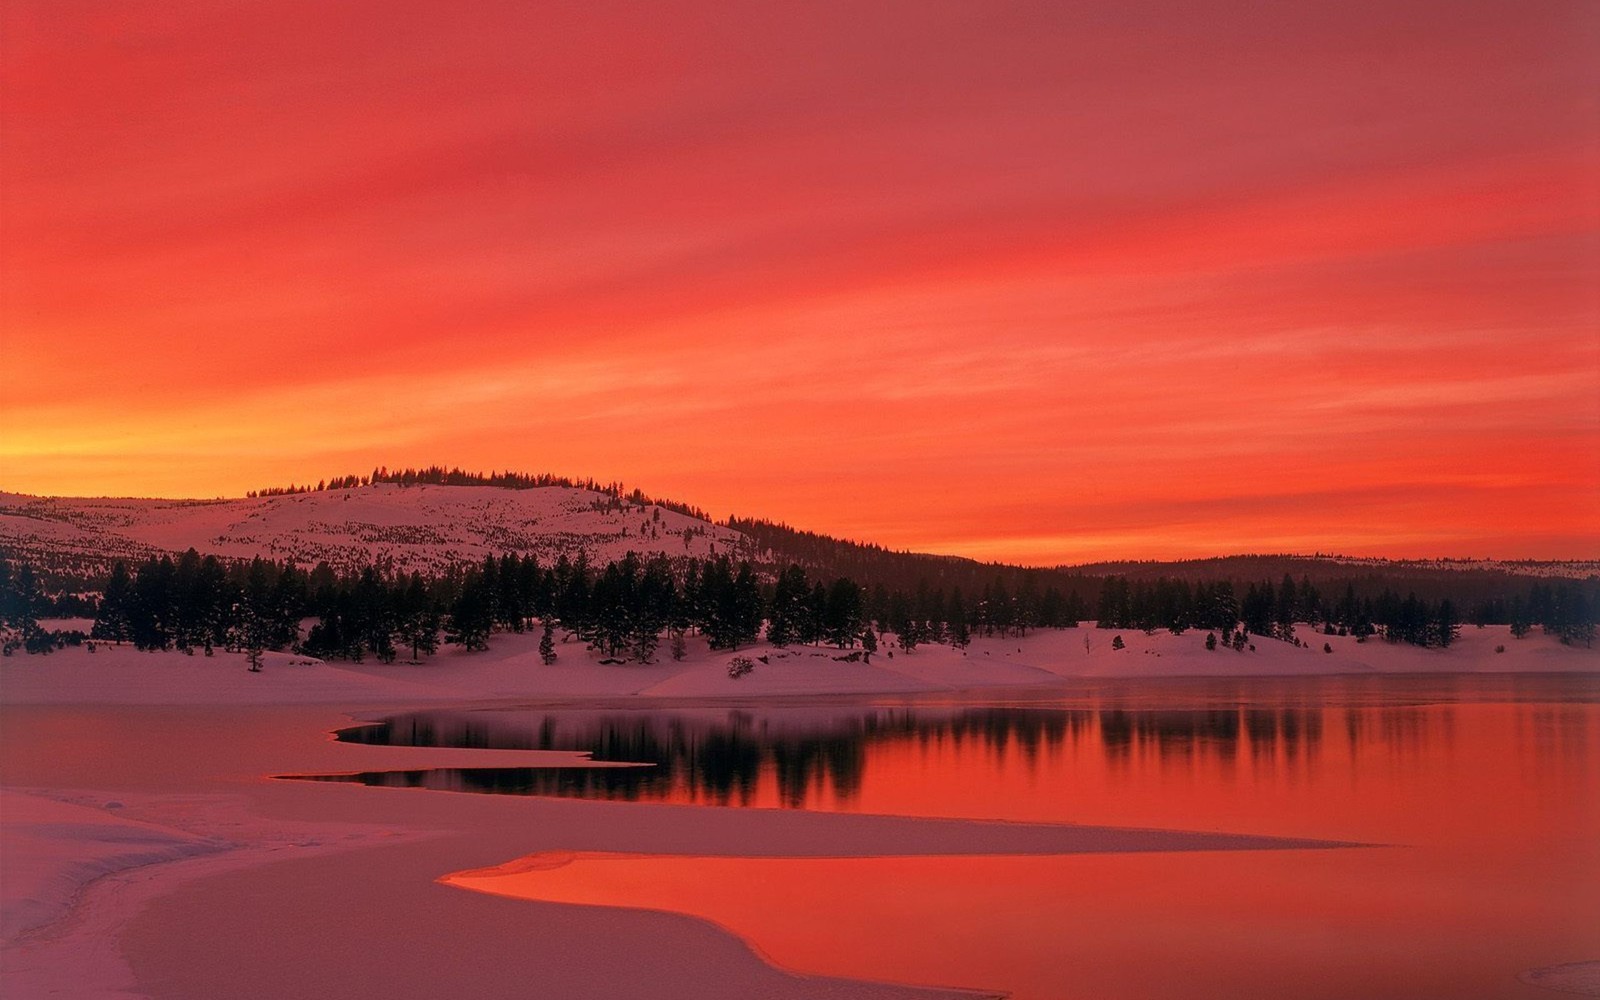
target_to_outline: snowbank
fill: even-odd
[[[160,705],[225,705],[365,704],[377,702],[434,700],[441,692],[397,677],[378,677],[302,656],[280,653],[264,653],[262,671],[251,672],[245,655],[218,651],[212,656],[183,654],[175,651],[142,652],[130,646],[96,643],[92,653],[87,646],[68,647],[46,655],[15,654],[0,660],[0,701],[5,704]]]
[[[1427,649],[1370,638],[1366,642],[1300,629],[1303,646],[1252,636],[1253,650],[1206,649],[1204,632],[1146,634],[1090,628],[1036,631],[1022,638],[978,638],[965,651],[925,644],[909,653],[886,647],[866,661],[830,647],[756,645],[737,651],[711,651],[701,639],[690,637],[686,659],[673,661],[660,650],[652,663],[608,662],[576,641],[559,643],[556,663],[545,665],[537,653],[537,633],[495,635],[488,651],[469,653],[452,647],[419,663],[331,663],[285,654],[268,654],[262,672],[250,673],[241,654],[142,653],[126,646],[71,647],[46,656],[13,655],[0,661],[0,700],[7,704],[273,705],[312,704],[366,705],[499,699],[554,700],[630,697],[689,699],[898,693],[1057,685],[1076,679],[1190,676],[1294,676],[1326,674],[1600,672],[1600,649],[1565,646],[1538,631],[1518,640],[1503,626],[1467,628],[1449,649]],[[749,657],[755,669],[737,680],[727,674],[733,657]],[[1126,648],[1113,649],[1114,637],[1121,636]]]
[[[8,790],[0,790],[0,816],[4,817],[5,850],[0,852],[0,945],[10,945],[29,933],[63,918],[85,886],[104,875],[131,868],[213,852],[222,849],[216,841],[117,816],[122,803],[112,800],[99,810]]]
[[[357,709],[499,701],[657,705],[838,695],[1071,688],[1086,679],[1191,676],[1576,671],[1600,675],[1600,651],[1564,647],[1540,633],[1513,640],[1504,628],[1468,629],[1450,650],[1432,650],[1304,632],[1306,646],[1256,638],[1256,650],[1205,649],[1203,633],[1145,635],[1085,628],[977,640],[967,649],[881,650],[867,662],[822,646],[714,651],[692,638],[684,660],[608,664],[576,642],[561,643],[554,665],[539,659],[536,634],[496,635],[488,652],[445,651],[421,664],[329,663],[272,653],[258,674],[237,654],[148,653],[105,644],[0,660],[0,833],[5,995],[125,997],[156,982],[158,995],[269,997],[367,992],[391,996],[514,995],[532,981],[562,997],[654,996],[877,1000],[952,997],[958,993],[789,975],[760,960],[744,943],[702,922],[666,914],[510,902],[435,884],[442,875],[496,866],[533,851],[831,855],[926,852],[1254,849],[1297,844],[1166,831],[1135,831],[493,796],[421,795],[404,790],[269,780],[266,775],[308,771],[578,763],[572,754],[334,744],[326,734]],[[750,657],[755,669],[737,680],[726,669],[733,656]]]

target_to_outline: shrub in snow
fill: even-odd
[[[754,669],[754,664],[750,658],[742,656],[735,656],[729,661],[728,672],[731,679],[738,679],[750,673]]]
[[[1120,635],[1116,635],[1113,639],[1111,646],[1112,650],[1120,650],[1125,648],[1125,643],[1123,639]]]

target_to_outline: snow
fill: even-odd
[[[1328,561],[1350,565],[1441,570],[1462,572],[1473,571],[1504,573],[1553,579],[1586,579],[1600,575],[1600,560],[1522,560],[1480,559],[1418,559],[1392,560],[1375,557],[1357,557],[1331,556]]]
[[[4,816],[6,850],[0,853],[0,941],[17,941],[32,931],[62,919],[84,886],[105,875],[126,869],[203,854],[220,849],[216,842],[160,826],[120,818],[112,811],[122,805],[113,801],[108,808],[96,809],[0,789],[0,815]]]
[[[141,652],[128,645],[96,643],[93,653],[86,646],[68,647],[47,655],[13,655],[0,663],[0,695],[7,704],[234,705],[356,703],[437,698],[439,691],[395,678],[382,678],[292,654],[266,652],[261,672],[250,672],[245,654],[217,651],[213,657],[167,652]]]
[[[1302,645],[1251,636],[1255,650],[1205,649],[1203,631],[1145,633],[1091,628],[1035,631],[1022,638],[977,638],[967,650],[923,644],[909,654],[892,648],[892,634],[869,662],[845,662],[848,652],[825,646],[793,646],[777,650],[763,643],[737,651],[710,650],[701,638],[689,636],[685,660],[673,661],[661,647],[651,663],[607,663],[577,640],[557,643],[558,661],[546,666],[538,656],[538,631],[496,634],[485,652],[466,652],[452,646],[420,663],[326,662],[292,654],[267,653],[262,672],[250,673],[242,653],[149,653],[114,644],[70,647],[45,656],[15,655],[0,661],[0,695],[7,704],[240,705],[413,703],[444,700],[624,698],[698,699],[905,693],[1051,685],[1077,678],[1300,676],[1335,674],[1600,672],[1600,649],[1566,646],[1536,630],[1519,641],[1504,626],[1468,627],[1449,649],[1426,649],[1382,640],[1322,635],[1301,625]],[[736,680],[728,675],[728,663],[738,655],[754,661],[752,672]],[[1126,649],[1112,649],[1113,637],[1121,635]]]
[[[890,654],[892,635],[870,662],[847,662],[841,650],[806,646],[714,651],[692,636],[683,661],[606,664],[576,641],[560,643],[554,665],[538,659],[538,633],[494,636],[484,653],[449,649],[421,663],[331,663],[272,653],[258,674],[238,654],[147,653],[107,644],[0,659],[0,908],[0,992],[9,997],[171,995],[265,997],[361,992],[398,997],[520,995],[532,981],[563,997],[936,998],[972,994],[794,975],[767,964],[735,936],[682,915],[506,901],[438,884],[438,879],[556,852],[787,856],[1272,848],[1307,844],[1194,833],[494,796],[454,795],[268,779],[284,773],[477,766],[576,766],[587,762],[573,753],[370,746],[335,742],[327,735],[358,713],[421,705],[531,704],[677,706],[852,695],[1071,689],[1085,678],[1183,676],[1565,671],[1600,672],[1600,651],[1563,646],[1538,632],[1518,641],[1500,627],[1468,628],[1448,651],[1303,633],[1307,647],[1256,638],[1256,651],[1205,650],[1203,632],[1145,634],[1087,628],[978,639],[965,651],[930,645]],[[726,673],[733,656],[750,656],[756,667],[739,680]]]
[[[323,560],[339,570],[374,565],[397,571],[426,573],[512,551],[535,554],[546,563],[583,552],[598,565],[632,552],[700,557],[749,551],[751,542],[738,532],[656,506],[619,503],[607,494],[577,488],[547,487],[519,490],[491,486],[381,485],[254,498],[207,500],[44,498],[0,492],[0,546],[43,562],[141,558],[152,553],[183,551],[191,547],[220,557],[290,559],[307,568]]]

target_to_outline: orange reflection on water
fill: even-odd
[[[1216,718],[1191,712],[1095,713],[1041,741],[940,731],[870,742],[845,794],[821,771],[804,796],[809,809],[1192,829],[1359,840],[1381,846],[1360,849],[1056,856],[761,858],[576,855],[551,868],[461,874],[448,881],[464,888],[557,902],[659,909],[701,916],[731,929],[780,965],[803,971],[873,979],[1008,990],[1020,1000],[1077,997],[1537,997],[1514,977],[1533,967],[1600,958],[1600,705],[1533,702],[1219,709]],[[777,797],[773,775],[762,774],[751,804]],[[694,791],[678,790],[671,801],[704,801]]]
[[[776,964],[792,969],[858,978],[1007,990],[1019,1000],[1078,997],[1122,998],[1294,996],[1308,998],[1510,997],[1536,994],[1513,981],[1516,971],[1600,953],[1600,886],[1559,888],[1541,878],[1543,893],[1530,892],[1527,878],[1486,876],[1469,880],[1407,848],[1363,850],[1002,857],[998,856],[769,859],[580,855],[562,867],[503,875],[456,875],[448,881],[463,888],[547,901],[666,910],[702,917],[735,931]]]

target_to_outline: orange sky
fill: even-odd
[[[18,0],[0,12],[0,488],[36,493],[210,496],[390,465],[441,463],[622,479],[656,494],[885,544],[1033,563],[1294,550],[1401,556],[1600,557],[1600,6],[1589,0],[1423,0],[861,4],[185,3],[90,5]]]

